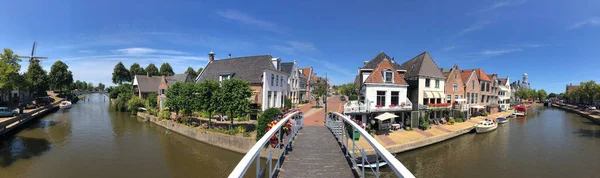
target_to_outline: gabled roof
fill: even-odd
[[[387,59],[390,60],[392,65],[395,69],[396,70],[404,70],[404,68],[396,62],[393,59],[383,52],[380,52],[373,58],[362,67],[361,69],[375,69],[383,59]]]
[[[280,64],[281,68],[281,71],[286,73],[288,74],[292,74],[293,66],[294,66],[294,62],[285,62]]]
[[[393,72],[393,84],[401,84],[405,85],[407,84],[405,80],[404,79],[404,74],[402,74],[396,71],[392,64],[389,59],[383,59],[385,60],[381,60],[381,61],[371,74],[367,78],[364,83],[385,83],[383,80],[383,71],[387,69]]]
[[[463,82],[463,83],[467,84],[468,81],[470,77],[473,72],[473,70],[461,70],[461,78]]]
[[[354,82],[355,85],[360,87],[361,86],[360,75],[356,75]]]
[[[312,77],[312,81],[317,82],[318,79],[316,74],[313,74]]]
[[[299,69],[301,70],[303,75],[306,80],[307,84],[309,82],[312,69],[313,68],[308,67],[310,68],[303,68]]]
[[[135,75],[135,80],[137,80],[137,85],[140,91],[140,92],[144,93],[151,92],[157,92],[161,81],[162,76],[154,76],[150,77],[145,75]]]
[[[447,80],[448,78],[451,73],[451,71],[447,72],[443,72],[443,75]]]
[[[402,64],[402,67],[407,70],[406,76],[409,77],[421,76],[438,77],[442,78],[443,76],[442,72],[440,70],[432,58],[427,51],[426,51],[406,62]]]
[[[227,73],[228,74],[233,74],[232,78],[242,79],[250,83],[261,83],[263,71],[266,69],[277,71],[273,65],[271,61],[272,57],[271,55],[261,55],[257,56],[250,56],[215,60],[209,63],[198,78],[198,83],[208,79],[219,80],[219,75]]]
[[[484,73],[482,69],[478,68],[476,69],[475,70],[477,75],[480,80],[491,81],[491,79]]]
[[[508,81],[507,78],[498,78],[498,79],[502,85],[506,85],[507,81]]]
[[[178,82],[186,83],[191,82],[192,82],[192,79],[190,75],[186,74],[174,74],[176,75],[166,77],[167,82],[168,86],[170,86],[175,83]]]

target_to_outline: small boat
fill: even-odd
[[[487,118],[482,121],[481,121],[475,126],[476,132],[477,133],[485,133],[496,129],[497,128],[497,124],[493,121]]]
[[[509,119],[508,118],[500,117],[496,119],[496,120],[498,124],[502,124],[507,123]]]
[[[355,159],[357,167],[371,168],[382,167],[387,165],[387,162],[381,157],[379,157],[379,164],[377,164],[376,155],[368,155],[366,160],[365,161],[365,165],[362,164],[362,157],[358,157],[357,159]],[[395,154],[394,157],[396,156]]]
[[[60,109],[70,109],[72,107],[72,103],[68,101],[62,101],[59,105]]]
[[[526,116],[527,110],[528,109],[524,106],[518,105],[520,106],[516,106],[514,107],[515,111],[515,116]]]

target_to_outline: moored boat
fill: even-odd
[[[498,124],[502,124],[507,123],[509,119],[508,118],[500,117],[496,119],[496,120]]]
[[[515,106],[514,109],[515,109],[515,113],[513,113],[517,116],[526,116],[527,110],[528,109],[524,106],[520,105],[519,106]]]
[[[497,128],[497,124],[493,121],[487,118],[482,121],[479,122],[475,127],[477,133],[485,133],[496,129]]]
[[[70,109],[72,107],[72,103],[68,101],[62,101],[59,105],[60,109]]]

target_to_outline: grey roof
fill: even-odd
[[[167,84],[169,87],[173,84],[179,81],[185,83],[192,82],[193,80],[189,74],[175,74],[175,75],[167,77],[166,80],[167,80]]]
[[[299,86],[302,88],[306,88],[307,84],[306,81],[307,83],[305,75],[298,75],[299,77]]]
[[[258,83],[262,82],[262,74],[264,69],[276,70],[271,61],[272,57],[271,55],[262,55],[258,56],[250,56],[217,60],[215,60],[209,63],[198,78],[197,82],[201,82],[208,79],[219,80],[219,75],[226,74],[232,74],[232,78],[242,79],[250,83]]]
[[[440,71],[443,73],[450,72],[452,68],[440,68]]]
[[[281,71],[287,73],[287,74],[291,74],[292,72],[294,63],[292,62],[284,62],[286,63],[282,63],[280,64],[281,70]]]
[[[407,70],[406,77],[425,76],[434,77],[438,77],[443,78],[443,74],[442,73],[431,57],[427,51],[426,51],[406,62],[402,64],[402,67]]]
[[[395,61],[393,59],[383,52],[381,52],[378,54],[361,68],[362,69],[373,69],[377,68],[379,64],[382,60],[386,58],[390,60],[392,63],[393,67],[397,70],[402,70],[406,69],[404,68]]]
[[[161,76],[155,76],[149,77],[145,75],[136,75],[139,91],[143,93],[152,92],[158,92],[158,89],[161,82]]]

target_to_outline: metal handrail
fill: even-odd
[[[279,169],[281,165],[281,158],[286,155],[287,150],[300,129],[304,126],[303,115],[302,111],[295,111],[277,122],[278,123],[274,126],[259,140],[257,142],[245,155],[230,174],[228,177],[231,178],[242,178],[252,163],[256,161],[257,168],[256,177],[263,177],[261,173],[260,164],[260,154],[263,149],[265,145],[269,144],[270,139],[279,131],[278,139],[281,144],[282,142],[284,138],[281,131],[284,124],[288,123],[288,120],[293,119],[292,123],[291,134],[285,137],[285,144],[282,151],[280,143],[274,148],[268,147],[270,148],[268,157],[267,158],[267,162],[269,166],[269,177],[273,177]],[[277,163],[274,168],[271,168],[272,164],[272,155],[275,149],[278,150]]]
[[[348,156],[348,142],[346,138],[340,138],[348,134],[345,134],[346,130],[339,127],[343,127],[347,124],[349,125],[363,137],[371,146],[377,154],[377,163],[379,157],[383,158],[389,166],[398,177],[407,177],[411,178],[415,176],[384,147],[373,138],[369,133],[356,123],[349,118],[349,117],[336,112],[329,112],[328,116],[333,115],[335,115],[343,121],[342,123],[347,123],[345,124],[337,125],[332,122],[331,118],[327,117],[326,125],[342,143],[346,150],[346,155]],[[363,157],[362,161],[364,165],[366,156],[364,149],[359,149]],[[379,168],[377,165],[376,171],[374,170],[376,177],[379,177]],[[354,150],[357,146],[352,138],[352,146]],[[362,177],[364,177],[364,166],[362,171]],[[353,159],[354,167],[356,164]]]

